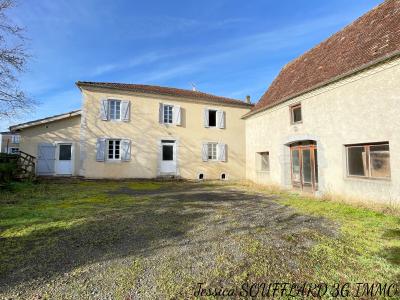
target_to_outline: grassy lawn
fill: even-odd
[[[247,186],[212,183],[147,182],[98,182],[73,181],[69,182],[45,182],[38,184],[14,184],[11,190],[1,191],[0,202],[0,298],[83,299],[149,299],[192,298],[200,282],[209,288],[235,289],[239,294],[243,283],[302,282],[352,283],[351,288],[357,283],[389,283],[398,281],[400,272],[400,228],[399,217],[331,201],[322,201],[294,194]]]

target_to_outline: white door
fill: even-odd
[[[161,151],[160,173],[165,174],[176,174],[176,142],[173,140],[162,140],[161,143],[161,147],[160,151]]]
[[[58,145],[57,143],[56,160],[56,174],[61,175],[72,175],[72,162],[73,164],[72,155],[72,144],[70,143],[59,143]]]
[[[55,169],[56,148],[55,145],[47,143],[42,143],[38,145],[38,146],[37,171],[37,175],[54,175]]]

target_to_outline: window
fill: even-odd
[[[227,178],[227,177],[226,173],[222,173],[220,177],[221,180],[226,180]]]
[[[208,123],[209,121],[208,126],[211,127],[216,127],[217,123],[217,111],[215,110],[208,110]]]
[[[70,144],[60,144],[59,147],[59,160],[62,161],[70,161],[71,159],[72,145]]]
[[[208,159],[211,160],[216,160],[217,158],[217,143],[208,143]]]
[[[203,180],[204,178],[204,174],[203,173],[199,173],[198,176],[198,177],[199,180]]]
[[[166,124],[172,124],[173,122],[173,106],[171,105],[163,105],[163,123]]]
[[[291,120],[291,124],[295,124],[303,122],[302,121],[302,115],[301,104],[297,104],[290,107]]]
[[[258,170],[261,171],[268,171],[270,170],[269,157],[269,152],[260,152],[258,153],[259,157],[259,163]]]
[[[10,149],[9,147],[9,154],[18,154],[19,152],[19,148],[15,147],[11,147]]]
[[[370,144],[350,145],[346,146],[347,162],[347,172],[348,176],[354,176],[370,178],[390,178],[390,160],[389,143],[380,143],[378,144]]]
[[[109,112],[110,120],[121,120],[121,101],[119,100],[109,100]]]
[[[20,135],[12,135],[12,137],[11,142],[15,144],[21,143],[20,142]]]
[[[120,158],[120,140],[108,140],[108,156],[107,156],[109,160],[119,160]]]

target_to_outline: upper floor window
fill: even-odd
[[[11,140],[12,143],[16,144],[20,143],[20,135],[12,135]]]
[[[105,100],[101,100],[100,106],[100,110],[101,118],[104,121],[115,120],[124,121],[126,122],[130,120],[130,101],[113,99],[109,99]]]
[[[350,145],[346,146],[347,164],[347,176],[353,176],[369,178],[390,178],[390,160],[389,143],[385,142],[384,143],[370,144],[364,144]]]
[[[119,100],[109,100],[109,116],[110,120],[120,120],[121,118],[121,101]]]
[[[162,124],[172,124],[180,126],[181,124],[181,114],[182,116],[181,110],[182,110],[180,106],[178,105],[159,103],[159,123]]]
[[[213,127],[222,129],[225,128],[225,112],[221,110],[215,109],[210,109],[206,108],[205,110],[204,108],[204,127],[208,128],[209,127]]]
[[[163,105],[163,123],[166,124],[172,124],[173,122],[173,106],[171,105]]]
[[[270,152],[258,152],[258,168],[256,168],[260,171],[268,171],[270,170],[269,153]]]
[[[301,103],[294,105],[290,107],[291,124],[295,124],[302,123],[302,114]]]

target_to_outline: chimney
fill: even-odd
[[[246,103],[250,104],[251,103],[250,99],[250,95],[247,95],[246,98]]]

